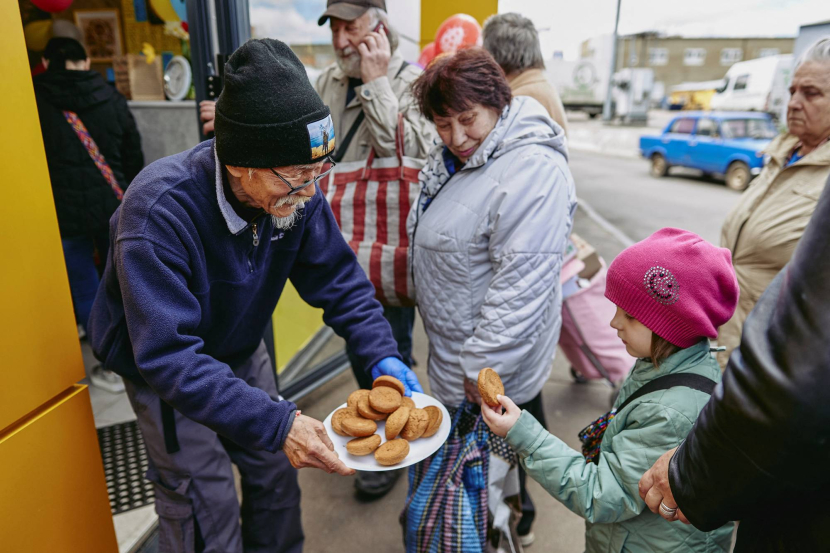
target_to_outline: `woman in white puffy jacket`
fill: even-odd
[[[464,400],[479,401],[475,381],[481,368],[492,367],[501,377],[507,395],[532,413],[541,414],[541,390],[549,374],[561,326],[560,270],[576,206],[575,186],[568,167],[564,132],[540,103],[529,97],[513,98],[504,73],[488,53],[477,47],[436,59],[414,83],[414,95],[425,117],[434,123],[442,141],[432,151],[420,176],[421,194],[408,217],[412,270],[419,308],[429,340],[428,374],[432,394],[450,408],[459,406]],[[532,521],[532,503],[523,495],[523,509]],[[529,526],[529,521],[523,520],[518,533]]]

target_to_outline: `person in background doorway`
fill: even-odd
[[[144,163],[139,132],[125,98],[109,85],[97,71],[90,70],[90,61],[83,46],[73,38],[51,38],[45,50],[42,61],[47,70],[33,78],[39,116],[75,314],[81,337],[85,336],[88,320],[99,283],[99,275],[107,256],[109,246],[108,223],[129,184],[142,168]],[[89,376],[93,385],[112,392],[120,392],[125,389],[121,377],[97,365],[90,370]]]
[[[545,66],[542,54],[537,30],[531,20],[515,12],[490,16],[485,22],[483,30],[483,45],[491,54],[504,71],[514,96],[529,96],[534,98],[544,106],[553,120],[561,126],[567,137],[567,119],[563,105],[556,90],[545,77]]]
[[[760,175],[756,178],[727,217],[722,227],[721,245],[731,250],[741,292],[739,304],[734,316],[719,331],[718,344],[727,348],[717,356],[723,369],[730,355],[740,342],[742,324],[766,288],[789,261],[812,215],[830,172],[830,37],[813,44],[798,60],[791,85],[787,117],[788,131],[775,138],[763,151],[770,157]]]

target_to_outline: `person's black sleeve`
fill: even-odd
[[[830,191],[826,186],[811,220],[790,262],[779,274],[760,299],[744,325],[740,348],[733,352],[720,385],[701,413],[689,436],[673,457],[669,471],[670,484],[677,503],[692,524],[703,531],[712,530],[731,520],[740,520],[766,507],[780,494],[814,490],[830,481],[830,472],[824,469],[830,460],[830,296]]]
[[[141,137],[134,118],[124,97],[118,94],[117,97],[119,116],[123,127],[123,138],[121,150],[122,164],[124,174],[127,187],[144,166],[144,158],[141,146]]]

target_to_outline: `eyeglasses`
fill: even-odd
[[[330,173],[337,164],[330,158],[326,158],[325,162],[330,163],[330,167],[319,175],[310,180],[305,182],[299,186],[292,186],[290,182],[278,173],[273,168],[269,168],[270,171],[289,187],[290,190],[287,195],[289,196],[294,195],[311,185],[316,184]]]

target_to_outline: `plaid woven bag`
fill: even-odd
[[[487,490],[489,458],[488,429],[472,404],[465,403],[454,413],[449,438],[435,454],[421,462],[410,467],[409,476],[409,488],[405,507],[401,515],[407,553],[434,552],[483,553],[486,547],[488,516],[488,494]]]

